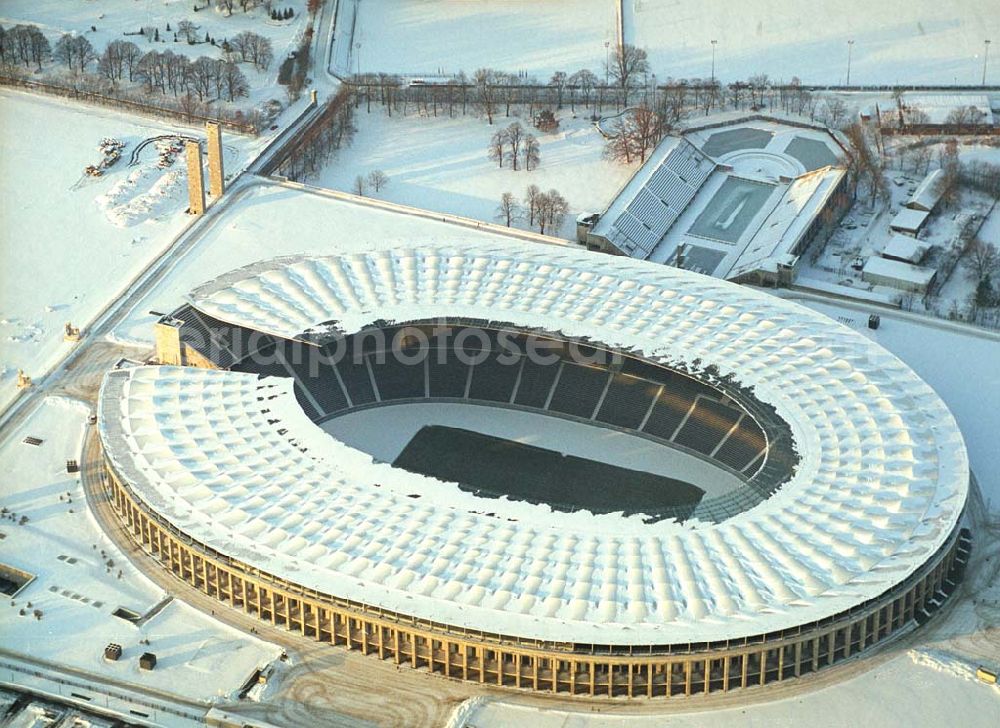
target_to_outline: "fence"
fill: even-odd
[[[256,125],[248,121],[244,122],[185,111],[92,92],[82,91],[76,88],[45,83],[0,74],[0,85],[27,89],[32,91],[114,108],[125,109],[132,112],[159,117],[165,117],[193,125],[201,124],[209,121],[218,123],[224,128],[233,132],[255,136],[259,133]]]

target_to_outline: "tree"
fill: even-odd
[[[537,209],[536,220],[539,226],[539,233],[545,234],[546,229],[558,231],[568,211],[568,203],[555,189],[551,189],[547,192],[540,194],[537,201]]]
[[[986,242],[976,237],[968,246],[963,261],[969,280],[976,281],[986,280],[1000,271],[1000,251],[995,244]]]
[[[844,101],[838,98],[832,98],[825,101],[825,121],[828,126],[834,128],[839,128],[847,115],[847,107]]]
[[[614,52],[606,63],[606,70],[613,83],[618,86],[622,93],[623,104],[627,106],[630,87],[634,84],[636,76],[649,72],[649,65],[646,51],[629,44],[616,45]]]
[[[98,72],[114,84],[122,80],[125,72],[125,47],[129,45],[134,46],[131,42],[119,40],[113,40],[107,44],[98,61]]]
[[[588,69],[582,69],[572,74],[568,79],[568,83],[571,90],[570,100],[572,109],[574,108],[575,100],[575,90],[579,90],[581,94],[581,101],[584,106],[588,106],[594,89],[599,83],[597,76]]]
[[[534,122],[535,128],[543,132],[553,132],[559,128],[559,122],[552,111],[548,109],[544,109],[536,115]]]
[[[192,21],[186,19],[179,22],[177,26],[177,32],[187,43],[192,44],[196,43],[198,39],[197,34],[200,27],[195,25]]]
[[[199,100],[203,100],[210,95],[215,85],[215,81],[220,71],[219,67],[222,62],[202,55],[192,63],[189,70],[189,81],[190,87],[198,96]]]
[[[82,36],[76,36],[67,33],[62,35],[53,49],[53,56],[57,62],[64,64],[74,72],[83,72],[88,64],[98,59],[90,42]]]
[[[272,46],[269,40],[258,34],[248,31],[243,31],[232,38],[229,43],[232,52],[238,56],[240,61],[250,62],[259,70],[266,70],[270,65],[273,59],[273,53]]]
[[[353,190],[354,194],[364,197],[367,189],[367,181],[363,176],[359,175],[354,179]]]
[[[509,148],[509,157],[514,171],[518,170],[519,159],[521,151],[521,147],[525,134],[524,129],[519,122],[514,122],[506,128],[507,143]]]
[[[487,116],[488,124],[492,125],[498,102],[498,72],[492,69],[482,68],[476,71],[473,77],[476,93],[476,101],[483,114]]]
[[[513,194],[509,192],[504,192],[501,197],[495,215],[496,219],[502,221],[507,227],[511,227],[513,221],[519,218],[521,213],[519,204]]]
[[[367,177],[367,184],[377,193],[389,183],[389,177],[381,170],[376,169],[370,172]]]
[[[235,63],[229,62],[225,62],[222,67],[220,76],[229,101],[232,102],[237,98],[248,96],[249,92],[249,85],[243,73]]]
[[[505,152],[508,140],[507,134],[507,130],[503,129],[498,129],[491,137],[489,148],[489,158],[498,163],[498,167],[502,169],[505,156]]]
[[[522,152],[525,171],[530,171],[538,166],[540,162],[540,146],[536,138],[531,134],[527,134],[524,139]]]
[[[49,59],[52,55],[50,43],[40,29],[34,26],[23,26],[16,26],[13,30],[17,31],[15,40],[22,50],[21,54],[26,65],[30,62],[36,65],[36,70],[41,71],[43,62]]]
[[[234,0],[215,0],[215,7],[225,13],[227,17],[231,15],[233,10],[234,4]]]
[[[974,300],[976,306],[981,308],[992,307],[996,302],[996,297],[992,286],[991,277],[988,272],[979,282],[975,291]]]
[[[562,109],[563,105],[563,95],[567,82],[567,74],[562,71],[557,71],[552,76],[550,80],[549,85],[555,88],[557,93],[557,109]]]
[[[534,184],[527,186],[525,197],[525,208],[528,214],[529,225],[533,227],[539,214],[539,204],[542,193],[539,187]]]

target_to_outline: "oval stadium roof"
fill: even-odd
[[[428,246],[342,256],[281,258],[237,270],[192,292],[191,304],[218,319],[290,338],[332,321],[348,333],[375,321],[473,317],[585,336],[669,362],[712,364],[734,376],[790,424],[801,459],[794,477],[767,501],[718,524],[664,521],[647,524],[638,516],[554,512],[544,505],[479,498],[447,483],[389,467],[335,440],[310,421],[296,401],[290,379],[191,368],[145,367],[109,373],[102,388],[99,425],[108,457],[140,498],[178,528],[214,549],[309,588],[437,622],[529,638],[599,644],[663,644],[721,640],[785,629],[842,612],[891,588],[919,568],[948,538],[964,509],[969,477],[965,447],[955,421],[937,395],[902,362],[860,334],[786,300],[697,274],[622,258],[511,242],[498,245]]]

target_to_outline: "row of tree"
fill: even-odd
[[[540,234],[545,234],[546,230],[557,234],[569,210],[569,203],[555,188],[544,193],[535,183],[527,187],[522,203],[512,192],[503,192],[494,217],[508,227],[519,221],[525,222],[531,227],[538,226]]]
[[[280,162],[275,172],[292,180],[302,181],[319,172],[337,150],[350,143],[356,130],[354,119],[355,106],[352,102],[350,89],[342,86],[334,97],[326,105],[313,123],[294,139],[288,149],[282,150]]]
[[[122,40],[110,41],[99,56],[86,37],[64,33],[50,51],[45,36],[32,26],[16,26],[8,31],[0,30],[0,61],[7,66],[18,64],[32,64],[40,69],[44,61],[51,58],[78,77],[93,72],[114,85],[126,82],[143,84],[146,91],[178,96],[191,93],[201,101],[223,99],[231,102],[249,95],[249,82],[235,61],[202,56],[192,61],[188,56],[168,50],[143,52],[134,42]],[[270,65],[270,41],[251,33],[242,33],[235,37],[229,57],[248,61],[257,65]]]

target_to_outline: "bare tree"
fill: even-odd
[[[354,181],[353,188],[354,194],[364,197],[367,190],[367,183],[366,179],[361,175],[357,175]]]
[[[235,55],[243,62],[250,62],[259,70],[266,70],[274,58],[271,44],[269,40],[258,34],[248,31],[243,31],[235,36],[229,41],[229,45]]]
[[[389,184],[389,177],[381,170],[377,169],[370,172],[367,177],[367,182],[376,193]]]
[[[562,71],[557,71],[552,76],[549,83],[556,91],[556,109],[563,109],[563,99],[564,91],[568,82],[566,73]]]
[[[523,126],[518,122],[514,122],[506,128],[507,143],[509,148],[509,157],[514,171],[518,170],[519,159],[521,151],[521,146],[524,139],[525,132]]]
[[[511,227],[513,221],[519,218],[521,213],[520,206],[512,193],[508,192],[504,192],[500,199],[500,203],[497,208],[495,216],[497,220],[502,221],[507,227]]]
[[[34,26],[27,26],[25,32],[27,43],[29,59],[36,65],[37,70],[41,70],[43,62],[49,59],[52,55],[49,42],[41,30]]]
[[[527,134],[524,139],[522,153],[525,171],[530,171],[538,167],[540,163],[540,145],[536,138],[531,134]]]
[[[525,197],[525,209],[528,215],[528,221],[530,226],[534,226],[535,222],[539,215],[539,207],[540,199],[543,193],[537,185],[532,184],[527,187]]]
[[[589,105],[594,89],[599,83],[597,76],[591,71],[587,69],[581,69],[570,76],[568,81],[571,91],[570,99],[571,101],[571,110],[575,106],[576,90],[579,90],[581,102],[585,107]]]
[[[832,98],[825,101],[825,123],[830,127],[835,128],[839,128],[847,115],[847,107],[844,101],[838,98]]]
[[[215,7],[221,10],[225,13],[227,17],[231,15],[233,10],[234,4],[234,0],[215,0]]]
[[[606,64],[606,69],[611,79],[621,90],[624,106],[628,105],[629,89],[634,85],[636,77],[649,71],[649,64],[646,51],[629,44],[615,46],[614,52]]]
[[[186,18],[178,23],[177,28],[178,35],[184,38],[187,43],[192,44],[196,42],[198,38],[197,33],[200,27],[196,25],[191,21]]]
[[[232,102],[237,98],[243,97],[249,95],[249,85],[243,73],[235,63],[229,62],[225,62],[221,69],[220,76],[229,101]]]
[[[76,36],[68,33],[61,36],[53,50],[53,56],[57,62],[64,64],[72,71],[82,73],[88,64],[98,59],[90,42],[82,36]]]
[[[498,163],[498,167],[502,169],[505,156],[505,152],[508,140],[506,129],[498,129],[491,137],[489,148],[489,158]]]
[[[978,282],[995,275],[1000,271],[1000,251],[995,244],[987,242],[976,237],[967,247],[963,261],[968,279],[974,282]]]
[[[557,190],[551,188],[548,192],[540,194],[538,198],[536,220],[539,225],[539,232],[544,235],[547,229],[558,232],[568,211],[568,203]]]
[[[482,112],[487,118],[488,124],[492,125],[498,102],[498,72],[487,68],[481,68],[476,71],[473,78],[476,90],[476,97],[477,103]]]
[[[199,100],[203,100],[210,95],[212,90],[215,86],[215,81],[220,72],[221,61],[204,56],[200,56],[191,64],[189,72],[189,86],[198,96]]]

